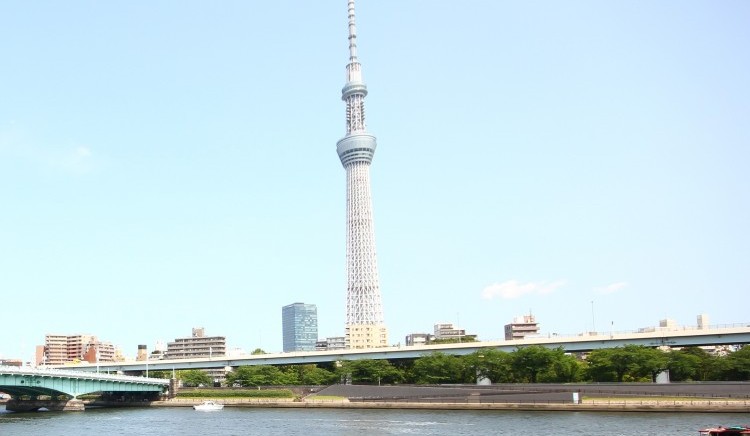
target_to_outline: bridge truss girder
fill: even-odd
[[[162,392],[162,386],[143,383],[123,382],[116,381],[54,376],[19,374],[0,374],[0,390],[16,398],[20,396],[29,396],[33,398],[44,395],[55,397],[64,394],[75,398],[80,395],[98,392]]]

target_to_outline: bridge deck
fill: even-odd
[[[571,336],[550,335],[546,337],[534,337],[521,340],[495,341],[431,345],[385,347],[369,349],[356,349],[233,356],[214,356],[209,358],[116,362],[101,363],[97,366],[90,364],[80,364],[76,369],[86,371],[92,371],[97,368],[110,371],[133,371],[199,369],[234,367],[249,365],[279,365],[321,363],[347,360],[370,359],[413,359],[435,352],[440,352],[457,355],[464,355],[489,348],[510,352],[520,347],[538,345],[553,348],[561,347],[568,352],[583,352],[604,348],[610,348],[632,344],[653,347],[667,346],[676,347],[711,345],[730,345],[750,343],[750,323],[736,325],[700,328],[688,328],[654,329],[649,331],[627,332],[603,332],[589,333]]]
[[[95,392],[162,392],[169,384],[169,380],[149,378],[56,369],[48,368],[38,369],[26,367],[16,367],[0,366],[0,390],[15,397],[24,396],[35,398],[39,396],[56,396],[64,394],[76,397],[80,395]]]

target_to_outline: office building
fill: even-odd
[[[318,338],[317,308],[314,304],[294,303],[282,307],[283,352],[302,351],[315,351]]]

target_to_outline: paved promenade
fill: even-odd
[[[664,384],[640,383],[532,384],[498,384],[486,386],[468,385],[453,385],[431,386],[418,385],[398,386],[334,385],[320,391],[317,395],[325,395],[345,397],[353,401],[374,401],[385,400],[389,401],[444,402],[534,402],[538,403],[573,402],[573,393],[578,393],[579,398],[599,399],[620,398],[667,398],[671,400],[683,397],[689,400],[741,400],[750,401],[750,382],[728,382],[726,383],[676,383]]]

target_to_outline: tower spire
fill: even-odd
[[[367,94],[367,89],[362,79],[361,65],[358,60],[357,53],[357,43],[356,28],[354,4],[354,0],[348,0],[349,36],[349,62],[346,67],[347,71],[347,81],[345,86],[342,90],[342,100],[346,101],[347,109],[347,135],[356,132],[365,132],[366,128],[364,102],[364,98]]]
[[[350,62],[355,63],[357,62],[357,58],[356,31],[356,24],[355,17],[354,0],[349,0],[348,3],[349,32],[349,40]]]
[[[342,90],[342,99],[346,105],[346,134],[337,144],[337,153],[346,172],[347,186],[347,305],[345,341],[348,348],[367,348],[387,346],[387,331],[384,324],[377,266],[369,171],[376,147],[376,137],[366,132],[364,99],[367,94],[367,88],[362,79],[361,66],[358,60],[354,0],[348,0],[349,54],[349,62],[347,66],[347,81]]]

